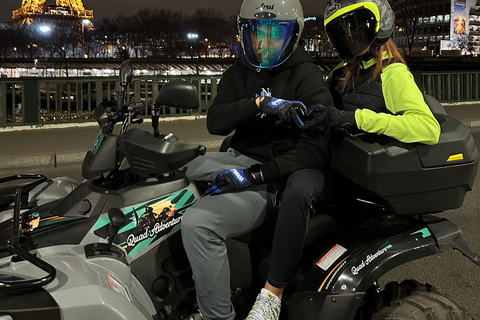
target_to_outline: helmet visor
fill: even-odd
[[[269,68],[277,66],[282,63],[292,54],[293,50],[296,20],[283,20],[261,19],[248,19],[240,18],[239,23],[239,28],[242,38],[242,43],[245,56],[248,62],[254,66],[261,68]]]
[[[345,62],[346,62],[363,54],[369,49],[377,34],[376,30],[377,24],[376,18],[373,12],[365,8],[362,8],[349,12],[330,21],[325,27],[329,38],[340,57]]]

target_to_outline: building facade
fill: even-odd
[[[433,1],[391,0],[390,2],[396,13],[396,22],[397,26],[394,35],[395,43],[408,55],[417,54],[423,50],[423,56],[438,55],[449,52],[455,51],[458,53],[480,55],[480,0],[439,0]],[[456,12],[460,7],[463,11]]]

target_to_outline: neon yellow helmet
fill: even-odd
[[[372,46],[380,46],[386,43],[393,33],[395,26],[395,14],[387,0],[330,0],[328,1],[324,17],[324,23],[326,32],[331,42],[337,51],[341,59],[346,62],[367,53]]]

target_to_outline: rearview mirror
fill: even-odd
[[[166,106],[175,108],[188,109],[199,109],[199,101],[198,92],[196,88],[192,83],[180,80],[173,80],[165,84],[160,91],[154,103],[158,106]]]

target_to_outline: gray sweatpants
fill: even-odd
[[[235,318],[235,312],[230,300],[230,272],[225,239],[245,234],[262,224],[271,208],[275,206],[275,192],[267,189],[268,183],[254,185],[248,189],[236,192],[202,197],[184,213],[181,226],[182,239],[194,276],[198,304],[205,320],[221,319],[230,320]],[[191,180],[202,181],[211,181],[220,173],[228,169],[237,168],[247,168],[259,162],[231,149],[227,152],[213,152],[197,158],[185,166],[187,169],[186,174]]]

